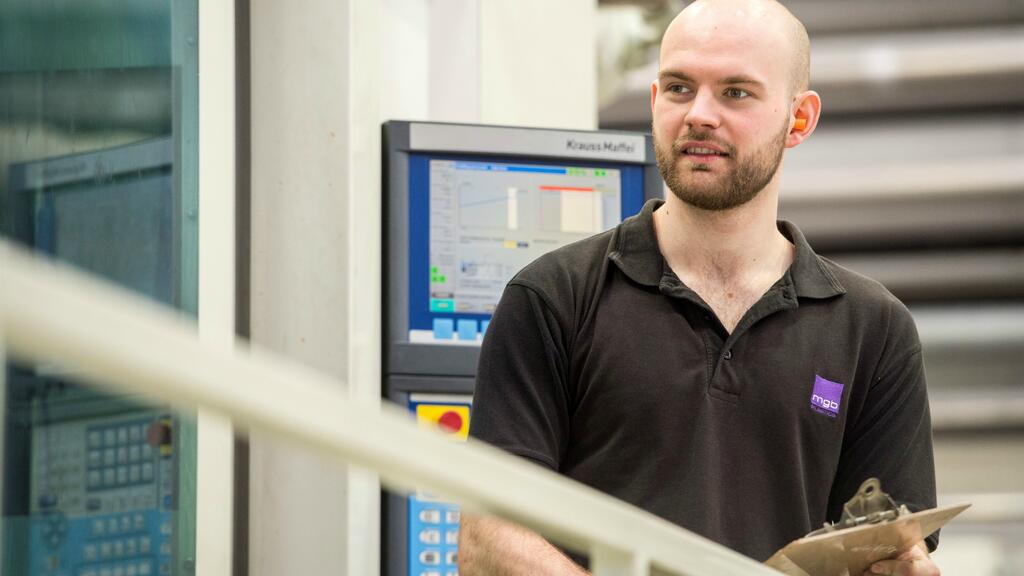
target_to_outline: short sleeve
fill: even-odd
[[[557,471],[568,439],[570,403],[567,392],[568,354],[564,330],[548,304],[534,289],[514,282],[508,285],[494,313],[483,342],[478,367],[470,426],[470,435],[512,453],[529,459]]]
[[[862,482],[869,477],[878,477],[884,490],[899,504],[906,504],[912,512],[936,507],[935,475],[930,414],[921,348],[913,321],[906,309],[899,305],[894,320],[896,326],[891,333],[892,342],[871,383],[864,409],[845,436],[838,470],[829,500],[829,519],[836,522],[841,516],[843,506],[856,492]],[[926,539],[930,550],[934,550],[938,543],[938,532]]]

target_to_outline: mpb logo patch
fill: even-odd
[[[833,418],[837,416],[842,398],[844,384],[831,381],[816,375],[813,389],[810,401],[812,409],[817,412]]]

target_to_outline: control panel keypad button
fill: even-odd
[[[435,550],[426,550],[420,553],[419,558],[420,562],[425,565],[439,565],[441,561],[441,555],[439,551]]]
[[[420,521],[429,524],[439,524],[441,519],[441,514],[440,510],[434,509],[425,509],[420,511],[419,517]]]

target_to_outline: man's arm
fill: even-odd
[[[935,473],[930,417],[921,347],[913,321],[905,307],[897,304],[892,306],[884,355],[878,364],[864,398],[850,415],[844,435],[841,456],[829,499],[829,518],[840,518],[844,504],[866,478],[878,478],[884,491],[898,504],[906,504],[912,513],[936,507]],[[934,549],[938,542],[938,532],[925,539],[929,549]]]
[[[871,476],[879,478],[883,487],[897,503],[907,504],[913,512],[936,506],[934,468],[929,407],[920,341],[913,320],[905,307],[900,304],[891,309],[887,356],[880,363],[857,422],[844,441],[843,455],[832,497],[850,491],[852,484]],[[938,544],[938,532],[919,542],[893,559],[876,562],[865,572],[865,576],[880,574],[896,576],[938,576],[940,571],[927,552]]]
[[[519,525],[491,516],[476,516],[463,513],[460,527],[459,558],[459,574],[463,576],[586,576],[588,573],[539,535]]]
[[[556,471],[568,436],[570,401],[566,386],[569,358],[564,335],[569,328],[562,325],[537,291],[513,281],[506,289],[487,329],[479,362],[469,434],[549,470]],[[463,576],[533,574],[572,575],[587,574],[540,536],[524,528],[498,518],[463,514],[459,554],[460,572]]]

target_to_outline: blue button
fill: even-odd
[[[435,339],[452,339],[454,331],[454,320],[449,318],[435,318],[433,321],[433,335]]]
[[[490,320],[483,320],[482,322],[481,320],[481,325],[480,332],[485,334],[488,328]]]
[[[475,320],[460,319],[458,322],[458,338],[461,340],[476,340],[477,336],[477,321]]]

